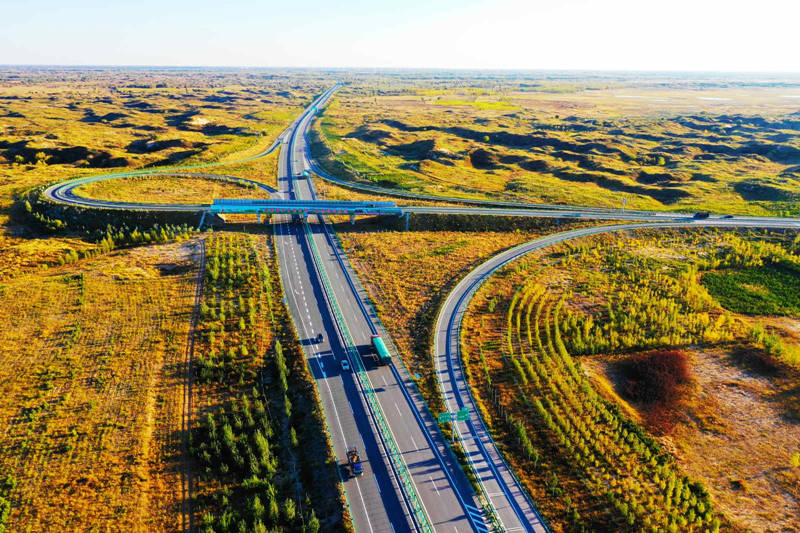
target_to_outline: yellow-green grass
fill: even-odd
[[[36,186],[63,181],[77,177],[150,166],[183,165],[232,160],[255,155],[269,147],[300,109],[328,84],[322,79],[309,79],[303,90],[296,89],[302,73],[295,78],[245,80],[238,72],[220,72],[212,78],[205,73],[164,73],[143,71],[134,73],[121,71],[61,72],[23,70],[0,87],[0,113],[3,117],[0,131],[0,220],[0,279],[31,270],[70,249],[81,249],[84,244],[69,239],[44,240],[21,224],[12,224],[9,217],[14,194]],[[243,164],[218,167],[217,172],[245,177],[274,186],[277,151],[272,155]],[[101,168],[84,156],[68,157],[66,161],[54,156],[55,151],[85,146],[89,154],[107,154],[107,158],[116,158],[121,167]],[[168,142],[152,152],[142,147],[146,142]],[[21,161],[14,155],[19,143],[26,143]]]
[[[200,178],[184,176],[154,176],[123,178],[91,182],[76,188],[74,193],[83,197],[100,200],[122,202],[177,204],[211,203],[215,198],[265,198],[268,194],[260,189],[235,182],[218,179]]]
[[[577,476],[571,459],[559,465],[558,453],[569,454],[522,399],[520,388],[529,391],[535,381],[524,371],[528,384],[512,370],[512,359],[527,365],[525,353],[566,352],[579,367],[595,344],[612,342],[587,362],[587,372],[598,393],[655,434],[665,450],[675,453],[678,465],[707,487],[735,531],[768,527],[776,520],[791,524],[791,500],[800,472],[786,470],[791,453],[786,444],[797,438],[796,424],[786,418],[797,414],[797,401],[791,394],[800,379],[795,368],[751,342],[749,330],[756,321],[764,321],[776,335],[796,344],[798,320],[745,316],[727,312],[702,288],[699,271],[720,267],[721,261],[737,264],[774,252],[781,254],[792,247],[792,240],[783,234],[738,235],[708,231],[640,232],[588,238],[547,249],[507,266],[478,291],[463,325],[464,360],[473,391],[495,435],[505,446],[514,468],[543,506],[562,522],[569,523],[569,508],[548,489],[553,471],[585,521],[601,520],[618,512],[607,505],[603,494],[586,489],[598,480],[593,466]],[[627,403],[625,378],[618,365],[638,349],[664,347],[691,350],[692,382],[682,387],[678,407]],[[516,452],[518,444],[492,398],[498,398],[503,412],[524,421],[535,447],[543,454],[538,466]],[[534,327],[530,337],[526,336],[528,319],[531,324],[550,322],[549,329]],[[626,485],[618,468],[610,488]],[[740,408],[745,402],[750,411],[742,417],[733,416]],[[550,366],[553,356],[536,355],[539,361]],[[552,372],[552,379],[562,387],[564,377]],[[760,430],[754,430],[750,416],[758,417]],[[742,489],[738,479],[757,480]],[[517,310],[510,321],[506,313],[511,304]],[[781,471],[779,476],[764,476],[764,472]],[[537,334],[545,347],[538,348]]]
[[[118,252],[39,273],[18,276],[0,286],[4,304],[0,311],[3,333],[0,387],[4,400],[0,415],[4,429],[0,437],[0,471],[18,481],[10,496],[12,507],[8,531],[105,530],[110,526],[129,531],[177,530],[180,526],[180,449],[184,350],[194,292],[194,243],[188,242]]]
[[[366,96],[354,89],[341,91],[314,126],[331,151],[320,158],[330,171],[338,168],[325,159],[335,159],[347,167],[339,175],[428,194],[611,207],[621,207],[624,199],[630,208],[691,211],[702,210],[760,215],[793,213],[800,190],[800,180],[779,176],[800,161],[755,155],[728,157],[713,150],[734,150],[753,142],[766,146],[800,148],[794,130],[773,126],[738,125],[732,115],[779,120],[790,119],[791,102],[776,88],[693,90],[678,87],[638,90],[628,87],[584,90],[560,94],[515,89],[469,98],[449,98],[449,94],[466,96],[464,89],[415,89],[412,81],[395,91]],[[563,145],[526,148],[497,140],[504,134],[531,135]],[[474,164],[469,154],[478,148],[496,158],[494,169]],[[447,103],[513,105],[515,110],[476,108],[471,105],[438,105]],[[433,154],[415,154],[412,142],[430,141]],[[746,191],[752,181],[766,187],[766,193]],[[618,98],[632,92],[643,98]],[[770,201],[770,194],[786,200]],[[518,161],[534,160],[528,167]]]

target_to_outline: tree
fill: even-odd
[[[310,516],[303,529],[303,533],[318,533],[320,528],[320,523],[312,509]]]
[[[287,498],[284,502],[283,511],[284,518],[287,523],[289,523],[293,521],[296,515],[296,507],[294,502],[291,498]]]
[[[251,502],[251,513],[254,521],[258,521],[262,520],[265,514],[265,509],[258,495],[255,495]]]

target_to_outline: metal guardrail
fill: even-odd
[[[478,474],[471,460],[468,458],[467,466],[476,480],[479,494],[478,500],[493,529],[498,533],[503,533],[505,530],[499,518],[497,511],[479,480]],[[378,315],[367,297],[366,303],[358,296],[362,291],[366,294],[358,281],[351,278],[346,266],[342,264],[347,278],[358,298],[360,306],[368,321],[373,334],[379,334],[371,320],[376,320],[385,331]],[[340,239],[336,231],[329,231],[327,227],[323,227],[324,231],[335,251],[340,262],[342,261],[337,248],[343,249]],[[412,375],[399,354],[399,350],[389,335],[384,335],[385,340],[389,343],[391,351],[396,355],[395,360],[399,360],[409,376]],[[313,182],[309,187],[313,201],[322,202],[317,197]],[[424,404],[428,411],[432,412],[424,398],[420,395]],[[460,464],[451,448],[447,448],[458,464]],[[364,308],[365,303],[370,309],[372,315]],[[306,153],[308,160],[313,164],[310,154]],[[437,423],[436,428],[441,432]],[[415,388],[417,383],[412,382]],[[305,147],[307,152],[308,142]],[[455,426],[452,431],[456,431]],[[448,439],[443,439],[445,443]]]
[[[315,243],[308,223],[303,223],[304,228],[312,253],[313,258],[324,287],[329,297],[336,320],[344,337],[346,351],[350,360],[356,370],[354,373],[366,398],[384,442],[390,459],[394,463],[398,478],[407,496],[415,515],[416,522],[424,533],[433,533],[434,529],[430,520],[417,492],[410,474],[401,453],[397,447],[377,398],[367,376],[360,356],[342,315],[326,274],[321,262],[320,255]]]
[[[505,530],[500,520],[496,509],[490,499],[481,482],[472,460],[465,454],[467,461],[467,466],[475,479],[477,480],[476,486],[478,487],[479,499],[482,509],[487,517],[492,526],[497,533],[503,533]],[[404,360],[399,356],[400,352],[390,336],[384,334],[383,338],[389,345],[390,350],[396,357],[392,358],[401,363],[410,377],[411,373],[406,365]],[[366,318],[376,320],[384,331],[386,330],[372,304],[367,297],[365,305],[370,308],[371,315]],[[335,245],[343,249],[340,238],[336,232],[332,230],[329,234],[335,242]],[[356,280],[352,280],[353,285],[356,292],[366,292]],[[433,412],[428,405],[426,400],[420,395],[423,403],[428,411]],[[461,464],[455,456],[451,448],[448,448],[450,452],[458,464]],[[377,334],[379,332],[373,329],[373,333]],[[459,441],[462,440],[458,431]],[[455,425],[452,430],[456,431]],[[416,388],[416,383],[412,382]],[[437,429],[441,430],[437,424]],[[448,441],[445,437],[444,442]],[[355,287],[356,283],[359,287]]]

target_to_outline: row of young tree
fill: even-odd
[[[671,458],[614,404],[601,399],[571,354],[579,355],[744,340],[788,362],[800,360],[796,349],[762,326],[752,327],[723,308],[704,286],[706,272],[777,266],[785,270],[800,265],[800,236],[761,232],[756,240],[746,233],[708,231],[696,232],[663,231],[624,236],[599,236],[593,240],[569,243],[545,258],[560,264],[558,281],[567,278],[569,288],[561,290],[547,280],[550,271],[541,257],[524,259],[509,267],[508,274],[524,280],[510,302],[489,294],[486,310],[495,317],[495,308],[507,307],[504,347],[501,351],[507,373],[491,364],[491,343],[476,343],[478,360],[472,363],[467,359],[467,374],[480,379],[482,390],[499,405],[510,436],[515,442],[514,457],[543,472],[548,492],[566,504],[567,521],[578,531],[597,525],[581,515],[568,498],[566,484],[561,484],[547,459],[554,456],[596,496],[602,498],[620,530],[653,531],[715,531],[721,526],[704,487],[680,474]],[[510,380],[518,395],[514,404],[499,403]],[[514,405],[513,416],[506,411]]]
[[[81,251],[71,250],[67,252],[59,258],[59,264],[69,264],[85,258],[89,258],[119,248],[141,245],[154,244],[162,244],[175,241],[180,242],[191,238],[196,232],[193,228],[185,224],[179,225],[168,224],[164,225],[156,224],[148,229],[142,229],[138,227],[130,228],[125,224],[118,226],[113,226],[109,224],[104,231],[95,230],[88,237],[96,243],[97,247]]]
[[[201,467],[201,487],[196,500],[201,518],[200,532],[211,533],[247,531],[312,533],[345,530],[335,463],[332,459],[301,351],[295,346],[286,349],[287,342],[296,344],[286,323],[279,290],[274,289],[274,262],[258,252],[251,236],[220,234],[206,238],[205,281],[198,323],[199,339],[194,368],[196,381],[213,401],[191,433],[191,452]]]
[[[567,350],[560,325],[564,319],[564,299],[553,298],[541,284],[531,282],[514,295],[507,313],[505,360],[514,377],[528,416],[512,420],[513,431],[526,458],[538,463],[539,451],[534,447],[532,433],[555,446],[594,495],[606,501],[620,530],[651,531],[676,531],[691,528],[695,531],[717,531],[720,527],[705,487],[680,474],[669,455],[663,452],[657,442],[644,433],[642,429],[622,414],[617,407],[601,398]],[[571,519],[578,529],[585,524],[576,510],[571,508]]]

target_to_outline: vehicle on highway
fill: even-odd
[[[377,356],[377,363],[383,365],[391,363],[391,355],[387,349],[383,340],[379,335],[376,334],[371,336],[373,347],[375,348],[375,352]]]
[[[315,342],[320,343],[323,341],[324,337],[322,332],[321,332],[317,335],[316,340],[317,341]]]
[[[349,363],[346,359],[342,359],[340,363],[343,371],[350,371],[350,367]]]
[[[351,476],[355,477],[359,476],[363,474],[363,466],[361,462],[360,457],[358,453],[357,448],[353,447],[349,449],[347,454],[348,458],[348,464]]]
[[[710,214],[709,212],[698,212],[694,214],[693,218],[696,219],[705,219],[709,218]]]
[[[724,219],[730,219],[734,218],[734,215],[730,214],[727,214],[722,217]]]

